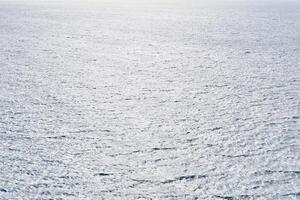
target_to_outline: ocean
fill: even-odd
[[[300,3],[259,5],[229,4],[204,6],[193,3],[127,3],[75,4],[11,3],[0,2],[0,199],[40,199],[87,200],[106,199],[248,199],[300,199],[300,193],[300,149],[300,111]]]

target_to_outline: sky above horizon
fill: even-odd
[[[13,5],[32,5],[55,6],[71,7],[88,8],[97,8],[98,6],[102,7],[102,5],[111,4],[115,6],[125,6],[129,5],[144,6],[163,6],[163,5],[179,7],[183,6],[186,7],[213,7],[217,6],[224,7],[238,6],[238,7],[242,6],[266,7],[272,6],[279,7],[291,7],[296,9],[300,8],[300,0],[0,0],[0,3],[4,4]]]
[[[85,4],[94,3],[103,3],[101,2],[110,3],[108,2],[117,3],[167,3],[188,2],[198,3],[201,4],[222,3],[279,3],[296,2],[300,2],[300,0],[0,0],[0,2],[25,2],[32,3],[30,2],[39,3],[45,2],[52,3],[81,3]]]

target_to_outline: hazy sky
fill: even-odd
[[[69,5],[73,5],[86,6],[98,4],[100,5],[104,3],[110,3],[118,5],[131,4],[153,4],[157,5],[164,4],[171,4],[182,5],[180,4],[189,5],[230,5],[258,5],[262,6],[269,5],[277,5],[288,4],[297,2],[297,5],[300,5],[300,0],[0,0],[0,2],[7,2],[11,4],[17,3],[26,4],[46,4],[44,5],[51,4],[58,5],[58,4],[62,5],[64,4]]]
[[[169,3],[176,2],[191,2],[203,4],[214,3],[244,3],[263,2],[267,2],[269,3],[274,2],[279,2],[283,3],[288,2],[300,2],[300,0],[0,0],[0,2],[37,2],[35,3],[42,2],[61,3],[82,3],[86,4],[91,3],[113,2],[124,3],[130,2],[131,3],[141,3],[139,2],[148,3],[154,3],[165,2]]]

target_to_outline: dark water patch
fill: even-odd
[[[173,180],[167,180],[160,183],[164,184],[171,183],[177,181],[176,179],[171,179]]]
[[[60,136],[52,136],[46,137],[49,139],[64,139],[68,136],[62,135]]]
[[[223,85],[214,85],[214,87],[219,88],[228,87],[230,85],[225,84]]]
[[[154,159],[156,160],[152,161],[156,163],[162,161],[164,159],[158,158],[160,159]]]
[[[110,155],[111,157],[124,156],[134,154],[142,152],[140,150],[136,150],[131,152],[125,153],[112,154]]]
[[[292,119],[300,119],[300,116],[293,116]]]
[[[99,131],[104,132],[110,133],[111,131],[112,130],[104,129]]]
[[[262,186],[253,186],[252,189],[257,189],[261,187]]]
[[[222,127],[214,127],[216,128],[208,129],[208,131],[214,131],[222,129]]]
[[[241,154],[239,155],[221,155],[224,157],[231,158],[235,158],[246,157],[244,158],[248,157],[257,156],[262,154]]]
[[[8,192],[6,189],[2,188],[0,188],[0,192]]]
[[[198,140],[200,138],[191,138],[186,140],[188,143],[193,142]]]
[[[197,179],[207,178],[209,176],[205,175],[189,175],[185,176],[180,176],[173,179],[169,179],[162,182],[160,183],[165,184],[170,183],[178,181],[191,181]]]
[[[265,170],[260,172],[256,172],[253,174],[258,175],[265,175],[277,173],[290,174],[300,174],[300,171],[294,170],[290,171],[280,170]]]
[[[84,154],[83,152],[77,152],[75,153],[71,153],[70,155],[76,156],[80,156]]]
[[[223,157],[232,158],[246,157],[249,157],[251,155],[247,154],[243,154],[239,155],[222,155]]]
[[[75,197],[76,195],[72,193],[62,192],[61,195],[69,197]]]
[[[13,148],[8,148],[9,151],[13,151],[20,152],[21,150]]]
[[[39,194],[46,196],[50,196],[51,194],[51,192],[49,191],[44,191]],[[53,200],[50,198],[46,200],[51,200],[49,199]]]
[[[131,179],[131,180],[141,183],[148,183],[153,182],[151,180],[143,179]]]
[[[172,102],[177,103],[184,102],[180,100],[179,100],[175,100]]]
[[[107,173],[102,172],[94,174],[94,176],[110,176],[114,174],[110,173]]]
[[[37,188],[47,188],[50,186],[48,184],[44,183],[40,183],[32,185],[32,187]]]
[[[137,153],[138,153],[142,152],[140,150],[136,150],[128,153],[121,154],[124,155],[129,155]]]
[[[160,148],[158,147],[154,147],[156,148],[152,148],[152,151],[159,151],[168,150],[172,150],[177,149],[173,147],[173,148],[164,147]]]
[[[90,133],[96,131],[92,129],[80,129],[72,132],[73,133]]]
[[[235,197],[233,196],[227,196],[215,195],[214,197],[221,199],[230,200],[242,200],[253,199],[256,198],[252,195],[239,195]]]
[[[71,176],[65,175],[67,176],[61,176],[57,178],[64,179],[74,179],[76,178]]]
[[[293,196],[298,198],[299,196],[300,198],[300,192],[296,192],[294,193],[290,193],[282,195],[282,196],[286,197],[289,196]]]
[[[236,200],[236,198],[229,196],[225,196],[215,195],[213,196],[220,199],[231,200]]]
[[[44,162],[49,163],[56,163],[61,164],[64,163],[60,160],[51,160],[43,159]]]
[[[147,183],[152,183],[152,181],[148,180],[133,179],[131,180],[137,182],[127,187],[133,188],[137,186],[138,185],[144,184]]]
[[[238,199],[254,199],[255,196],[253,195],[240,195],[239,194]]]
[[[205,178],[208,176],[206,175],[191,175],[189,176],[181,176],[175,179],[182,181],[180,180],[191,180],[196,179]]]
[[[300,171],[293,171],[295,170],[291,171],[284,171],[281,170],[277,171],[271,171],[269,172],[275,173],[279,173],[292,174],[300,174]]]

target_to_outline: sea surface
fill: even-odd
[[[300,199],[300,4],[264,5],[232,5],[204,6],[180,3],[103,3],[99,5],[60,5],[0,2],[0,200],[43,200],[160,199],[172,200],[177,199],[224,199],[228,200],[269,199]]]

